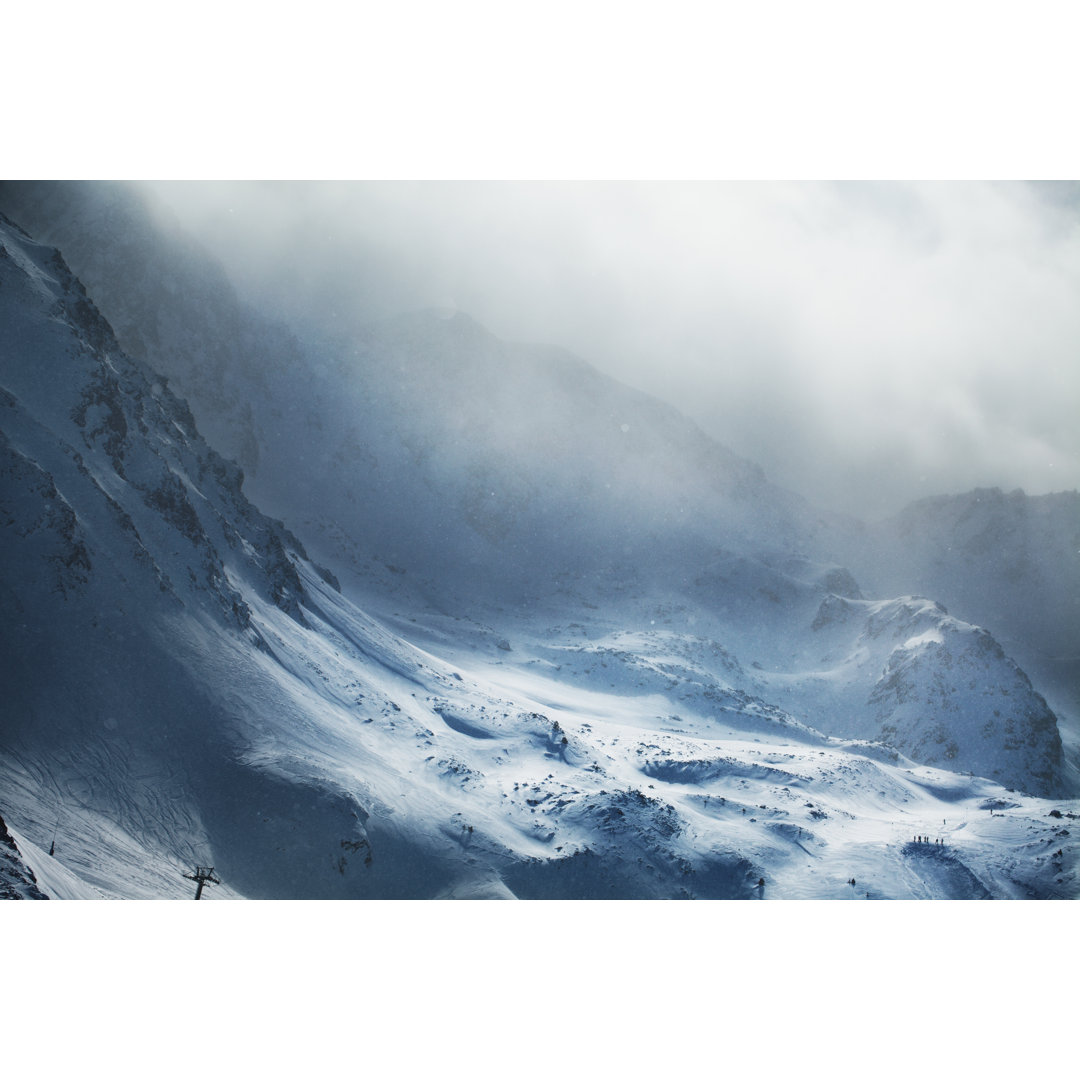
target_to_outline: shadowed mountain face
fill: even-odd
[[[304,346],[245,306],[192,247],[154,232],[124,189],[77,187],[53,227],[85,234],[82,248],[121,324],[117,335],[60,255],[4,221],[0,227],[0,602],[6,694],[0,749],[10,819],[40,847],[62,811],[73,818],[69,872],[108,895],[183,895],[186,864],[213,863],[242,896],[620,895],[749,896],[765,861],[808,850],[785,802],[805,783],[838,814],[867,810],[848,778],[874,767],[873,792],[896,790],[891,806],[923,797],[906,786],[915,762],[963,775],[972,799],[1005,785],[1042,797],[1072,790],[1054,715],[1035,686],[987,633],[900,587],[890,601],[843,568],[835,553],[855,553],[872,573],[878,551],[907,551],[894,524],[879,532],[814,510],[665,406],[602,375],[559,349],[503,343],[464,316],[422,312]],[[782,778],[751,763],[747,740],[784,748],[802,764]],[[735,842],[727,801],[749,782],[764,783]],[[2,190],[42,216],[70,187]],[[1030,540],[1015,549],[1051,566],[1067,549]],[[201,437],[205,418],[230,456],[247,456],[248,476]],[[353,604],[361,597],[393,623],[395,634]],[[91,852],[104,850],[111,870],[94,872]],[[887,573],[905,579],[899,553]],[[173,391],[186,382],[192,406]]]
[[[286,521],[350,588],[375,583],[377,593],[411,591],[416,598],[448,596],[460,607],[480,596],[536,599],[581,578],[629,583],[656,577],[683,588],[718,551],[795,551],[810,559],[848,565],[867,596],[926,595],[942,601],[954,615],[987,627],[1070,707],[1080,712],[1080,559],[1080,501],[1074,493],[1034,498],[988,490],[924,500],[876,527],[822,512],[768,483],[757,467],[726,450],[674,410],[603,375],[561,349],[501,342],[463,314],[421,313],[304,340],[240,300],[222,268],[162,212],[121,184],[0,183],[0,206],[65,252],[131,355],[148,360],[188,402],[209,443],[245,468],[245,489],[261,506]]]
[[[2,817],[0,817],[0,899],[50,899],[39,887],[33,871],[26,865],[16,842],[10,834]]]
[[[177,231],[160,230],[140,200],[126,189],[103,185],[8,185],[0,190],[0,202],[71,254],[129,354],[150,361],[187,400],[210,442],[245,468],[247,493],[308,538],[309,545],[344,574],[385,573],[386,564],[424,579],[428,592],[450,590],[460,604],[479,594],[531,598],[579,575],[672,580],[695,560],[724,549],[797,549],[827,550],[827,526],[839,519],[818,513],[797,497],[769,484],[758,468],[715,443],[678,412],[597,372],[561,349],[501,342],[463,314],[416,313],[301,347],[286,330],[242,304],[218,267]]]
[[[302,354],[298,344],[280,324],[260,318],[242,305],[221,266],[168,218],[153,216],[139,198],[123,186],[105,183],[5,182],[0,183],[0,208],[42,242],[60,248],[116,332],[120,346],[129,356],[146,361],[153,357],[155,371],[172,382],[175,390],[193,406],[200,428],[214,446],[250,473],[257,471],[259,434],[252,419],[250,402],[271,372],[300,365]]]
[[[19,803],[19,790],[46,814],[74,806],[83,813],[84,843],[127,846],[141,859],[177,861],[211,840],[231,811],[215,778],[235,771],[243,715],[256,703],[237,705],[203,665],[216,654],[208,643],[224,636],[242,655],[267,656],[273,652],[252,611],[263,603],[300,627],[307,622],[299,604],[312,602],[296,567],[307,564],[300,541],[255,509],[240,492],[241,472],[210,449],[198,434],[189,410],[150,369],[122,353],[110,329],[57,253],[32,241],[6,220],[0,220],[0,547],[4,571],[0,597],[0,640],[5,690],[0,745],[8,799]]]

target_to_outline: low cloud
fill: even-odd
[[[457,306],[504,338],[562,344],[608,373],[677,405],[720,441],[762,465],[772,479],[828,506],[874,518],[922,495],[993,485],[1036,493],[1078,487],[1080,473],[1080,198],[1072,186],[979,183],[807,184],[412,183],[153,185],[153,189],[215,251],[249,295],[300,322],[331,329],[421,306]]]

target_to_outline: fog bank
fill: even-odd
[[[763,466],[770,478],[825,506],[877,518],[920,496],[994,485],[1033,494],[1080,487],[1080,200],[1075,186],[977,183],[671,183],[336,182],[147,185],[221,259],[246,295],[296,323],[333,329],[423,306],[457,307],[506,339],[563,344],[602,370],[677,405],[720,441]]]

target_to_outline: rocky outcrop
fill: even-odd
[[[18,900],[22,899],[43,900],[50,899],[40,889],[32,869],[26,865],[15,841],[11,835],[2,816],[0,816],[0,900]]]

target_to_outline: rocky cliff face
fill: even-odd
[[[239,300],[223,269],[164,214],[155,215],[133,191],[113,183],[0,182],[0,208],[42,242],[60,248],[117,334],[118,345],[129,356],[149,364],[191,407],[201,429],[213,446],[253,475],[260,469],[259,446],[267,437],[256,405],[271,375],[301,366],[301,347],[282,325],[259,317]]]
[[[0,900],[23,899],[50,899],[40,889],[32,869],[26,865],[15,841],[11,835],[2,816],[0,816]]]
[[[39,540],[52,548],[43,563],[53,568],[59,588],[83,586],[99,565],[115,562],[116,552],[133,553],[131,565],[152,573],[162,592],[182,601],[192,587],[213,596],[222,614],[244,626],[244,606],[231,580],[242,577],[295,616],[302,588],[289,557],[305,557],[301,543],[280,525],[260,515],[241,493],[242,472],[204,444],[187,404],[170,391],[158,374],[123,353],[111,330],[59,256],[22,235],[6,220],[2,227],[0,314],[0,409],[4,410],[3,454],[9,543],[18,550]]]

